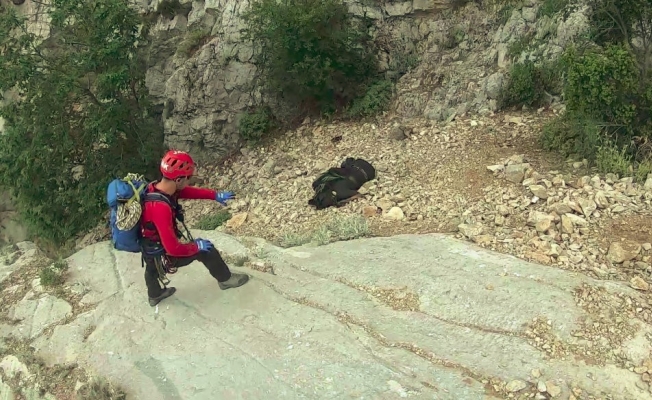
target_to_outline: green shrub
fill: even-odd
[[[608,173],[615,173],[621,176],[631,175],[633,171],[633,164],[631,158],[628,154],[626,147],[623,147],[619,150],[617,146],[610,142],[606,142],[605,144],[597,147],[595,158],[595,164],[599,172]]]
[[[115,177],[123,177],[129,172],[137,172],[152,176],[158,174],[157,164],[164,149],[162,130],[151,106],[145,82],[145,64],[135,46],[145,40],[146,29],[140,29],[142,21],[137,12],[122,0],[52,0],[41,12],[49,14],[53,35],[45,42],[27,29],[27,21],[16,13],[14,7],[0,7],[0,94],[15,89],[21,96],[21,100],[0,106],[0,116],[5,119],[5,132],[0,137],[0,185],[9,188],[20,215],[31,235],[56,244],[64,243],[79,233],[96,226],[106,211],[105,192],[107,183]]]
[[[644,180],[652,169],[652,160],[650,152],[640,147],[640,143],[648,143],[652,129],[652,81],[644,53],[631,44],[631,37],[642,37],[644,42],[652,40],[652,31],[646,30],[638,21],[649,20],[652,15],[652,3],[641,0],[629,1],[619,0],[590,0],[593,11],[591,15],[592,38],[600,45],[580,43],[565,50],[560,63],[565,76],[563,90],[567,111],[563,116],[547,124],[542,131],[541,142],[544,148],[559,151],[565,155],[573,155],[590,160],[600,172],[613,172],[622,175],[633,175],[637,181]],[[552,10],[552,4],[562,4],[564,0],[546,0]]]
[[[609,45],[604,50],[595,48],[580,55],[574,47],[567,50],[562,59],[566,75],[564,89],[567,111],[560,119],[550,122],[542,131],[542,143],[544,148],[560,151],[564,155],[573,154],[600,164],[599,168],[607,172],[608,166],[612,166],[617,173],[622,173],[625,158],[628,165],[639,160],[634,157],[635,149],[631,147],[631,140],[634,135],[646,136],[650,125],[649,109],[650,105],[650,85],[640,86],[640,73],[633,54],[621,45]]]
[[[384,79],[372,83],[366,90],[364,95],[356,99],[355,98],[346,113],[351,117],[366,117],[374,115],[386,110],[391,102],[393,87],[392,81]]]
[[[275,125],[273,121],[273,117],[270,111],[267,107],[261,107],[253,111],[247,112],[241,115],[238,126],[240,136],[245,140],[255,142],[263,138]]]
[[[508,56],[516,58],[522,53],[527,50],[532,46],[532,42],[534,38],[534,34],[532,33],[521,36],[509,45],[507,53]]]
[[[216,213],[205,216],[197,223],[196,228],[200,230],[214,230],[222,225],[231,219],[231,213],[227,210],[221,210]]]
[[[243,39],[252,41],[255,46],[254,59],[258,66],[259,77],[267,95],[288,106],[300,115],[317,111],[329,113],[349,103],[377,73],[376,51],[368,31],[369,21],[354,17],[342,0],[287,0],[280,2],[273,0],[253,0],[250,8],[243,16],[246,26],[243,33]]]
[[[177,48],[177,53],[185,55],[187,57],[191,56],[197,50],[210,39],[210,32],[204,28],[196,28],[188,32],[187,32],[184,38],[179,44]]]
[[[570,2],[570,0],[544,0],[540,6],[538,10],[538,17],[546,16],[551,17],[555,16],[559,12],[563,11]]]
[[[634,55],[622,45],[609,45],[603,50],[592,50],[579,55],[575,48],[569,48],[564,55],[564,63],[567,67],[564,94],[568,109],[585,113],[608,123],[620,125],[629,129],[633,127],[639,111],[643,106],[647,110],[649,106],[641,96],[639,85],[639,70]]]
[[[528,60],[522,63],[514,63],[510,71],[507,83],[501,92],[499,100],[501,108],[507,107],[524,106],[538,106],[542,104],[545,98],[545,92],[556,85],[554,74],[549,73],[551,67],[547,65],[541,66],[535,65],[534,62]]]
[[[595,161],[597,148],[604,144],[605,135],[603,126],[601,126],[600,122],[580,112],[568,111],[561,116],[550,121],[544,125],[540,138],[542,147],[547,150],[560,152],[564,157],[575,157],[579,159],[586,159],[590,161]]]
[[[68,268],[68,263],[64,260],[59,260],[54,263],[45,267],[40,270],[39,275],[40,281],[43,286],[48,287],[53,287],[61,285],[65,282],[65,275],[64,275]]]

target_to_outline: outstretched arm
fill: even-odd
[[[217,192],[211,189],[201,188],[193,186],[187,186],[179,192],[179,199],[198,199],[215,200]]]

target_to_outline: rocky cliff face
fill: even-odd
[[[503,14],[490,15],[473,4],[467,5],[464,12],[453,15],[445,12],[429,17],[423,17],[413,22],[416,29],[410,30],[418,54],[422,56],[418,67],[403,77],[399,84],[399,95],[395,102],[395,111],[402,117],[424,117],[436,121],[449,120],[468,112],[485,114],[497,111],[499,94],[506,83],[507,72],[512,63],[528,60],[553,59],[559,56],[564,48],[588,28],[587,7],[575,7],[564,17],[539,16],[540,1],[527,0],[521,6],[502,10]],[[559,93],[552,93],[549,99],[550,103],[559,103]]]
[[[249,2],[241,0],[212,0],[191,2],[186,0],[179,3],[172,14],[160,16],[153,31],[152,65],[149,69],[147,82],[152,94],[162,106],[165,130],[166,142],[169,146],[190,150],[201,159],[213,159],[227,154],[238,147],[239,141],[237,130],[238,115],[249,107],[260,94],[252,84],[256,69],[252,61],[253,50],[251,44],[241,41],[240,33],[243,28],[242,13],[249,7]],[[419,0],[387,3],[352,0],[347,2],[352,13],[359,16],[366,16],[376,21],[376,35],[382,44],[381,67],[392,74],[406,68],[406,62],[417,49],[416,44],[427,32],[419,33],[423,21],[450,7],[446,0]],[[148,12],[155,13],[167,7],[168,2],[155,1],[145,7]],[[177,49],[187,48],[193,40],[202,44],[191,55]]]
[[[499,93],[506,80],[505,72],[512,62],[541,58],[554,58],[587,27],[586,9],[579,7],[570,11],[565,18],[539,17],[539,2],[531,0],[516,8],[503,10],[502,16],[479,8],[472,2],[465,5],[463,12],[455,12],[452,2],[444,0],[424,0],[381,2],[349,0],[350,13],[371,18],[375,21],[374,34],[380,46],[380,67],[390,75],[407,73],[400,81],[394,111],[401,117],[424,117],[435,120],[446,120],[467,112],[491,113],[496,110]],[[189,150],[206,160],[214,160],[236,149],[239,143],[237,131],[238,115],[251,105],[260,94],[252,84],[256,69],[252,61],[252,46],[241,41],[240,32],[243,27],[242,13],[249,5],[248,1],[223,0],[219,1],[182,1],[173,16],[161,16],[154,30],[153,63],[148,73],[148,86],[163,108],[167,145]],[[174,49],[186,45],[199,30],[204,30],[206,35],[197,50],[188,56]],[[146,8],[151,12],[161,9],[162,2],[154,2]],[[549,102],[559,101],[553,92]]]
[[[398,119],[427,118],[434,121],[450,120],[465,113],[491,113],[496,110],[499,93],[506,82],[508,67],[516,61],[554,57],[587,28],[586,9],[577,6],[562,17],[541,16],[537,0],[527,0],[521,6],[498,13],[481,9],[472,1],[460,8],[447,0],[380,1],[346,0],[352,14],[372,18],[375,22],[373,33],[379,45],[381,69],[391,76],[401,75],[392,111]],[[252,62],[253,46],[242,41],[240,33],[243,27],[242,14],[249,6],[249,0],[131,0],[142,13],[155,20],[148,49],[147,85],[163,119],[166,145],[191,151],[203,163],[213,162],[239,148],[240,140],[237,130],[238,116],[256,101],[261,95],[252,82],[257,68]],[[17,6],[7,0],[0,0],[3,6],[16,7],[25,15],[33,16],[32,30],[46,37],[49,33],[47,22],[39,8],[44,3],[28,0]],[[559,93],[550,93],[550,103],[559,107]]]
[[[446,0],[425,0],[374,2],[362,0],[346,0],[352,14],[372,18],[375,24],[373,33],[379,43],[381,68],[390,75],[402,74],[393,110],[402,118],[422,116],[435,120],[446,120],[467,112],[489,113],[496,110],[499,92],[505,82],[505,71],[513,61],[555,56],[588,27],[584,8],[577,7],[569,12],[565,18],[538,17],[539,3],[535,0],[529,0],[519,7],[504,12],[502,20],[493,13],[481,9],[473,2],[465,4],[463,12],[455,12],[453,2]],[[256,68],[252,62],[253,46],[242,41],[240,32],[243,28],[242,14],[249,6],[249,0],[135,0],[136,7],[156,21],[151,33],[148,62],[147,84],[164,120],[165,139],[168,146],[192,151],[201,161],[214,161],[237,149],[240,143],[237,131],[238,116],[261,95],[253,84]],[[47,23],[37,11],[41,3],[29,0],[17,6],[4,0],[7,6],[16,7],[26,14],[35,16],[33,28],[47,36]],[[514,51],[525,38],[530,42],[519,51]],[[556,100],[552,93],[550,102]]]

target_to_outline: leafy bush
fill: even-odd
[[[545,16],[552,17],[566,8],[570,2],[570,0],[544,0],[538,10],[538,16],[540,17]]]
[[[533,61],[528,60],[522,63],[514,63],[511,68],[509,75],[508,82],[501,92],[499,100],[501,107],[524,106],[540,106],[546,98],[546,92],[551,93],[556,92],[560,77],[555,71],[558,71],[556,63],[552,62],[544,63],[538,66]]]
[[[367,89],[364,95],[354,100],[347,112],[348,115],[352,117],[358,116],[367,117],[386,110],[390,103],[392,97],[393,83],[389,80],[384,79],[372,83]]]
[[[204,44],[207,42],[210,37],[210,32],[204,28],[196,28],[187,32],[183,40],[179,44],[177,48],[177,53],[182,54],[188,57],[192,55],[196,51]]]
[[[49,287],[53,287],[61,285],[65,282],[65,275],[64,275],[68,268],[68,264],[65,260],[61,259],[52,264],[41,269],[39,273],[40,281],[43,286]]]
[[[593,50],[580,54],[573,48],[568,49],[564,55],[564,63],[567,67],[566,85],[564,93],[568,109],[583,112],[596,118],[601,118],[606,122],[623,126],[628,129],[632,128],[642,107],[647,110],[649,106],[639,91],[639,70],[634,55],[622,45],[608,45],[605,49]]]
[[[600,146],[604,145],[604,127],[600,125],[600,122],[580,112],[568,111],[561,116],[548,122],[543,128],[540,138],[542,147],[547,150],[552,150],[560,152],[565,157],[573,156],[579,159],[586,159],[590,161],[595,161],[596,157],[596,150]]]
[[[263,138],[274,126],[273,117],[268,107],[260,107],[255,110],[242,114],[238,124],[239,133],[242,138],[246,140],[255,142]]]
[[[5,119],[5,133],[0,138],[0,184],[10,189],[21,217],[31,233],[55,243],[63,243],[78,233],[96,225],[105,210],[104,191],[109,179],[124,176],[127,172],[156,173],[157,161],[163,151],[162,129],[150,112],[145,84],[145,64],[138,56],[136,45],[143,42],[147,29],[138,29],[142,21],[135,10],[122,0],[53,0],[43,8],[50,16],[53,35],[46,42],[26,29],[26,20],[17,15],[13,7],[0,7],[0,92],[13,91],[20,99],[0,107],[0,116]]]
[[[649,72],[648,56],[652,50],[652,32],[648,23],[652,14],[652,3],[642,0],[627,1],[621,0],[590,0],[593,11],[591,18],[592,38],[598,45],[581,43],[566,50],[562,58],[565,80],[563,90],[568,112],[559,119],[548,124],[543,131],[541,139],[544,147],[567,154],[572,153],[588,159],[602,172],[614,172],[622,175],[633,174],[636,180],[644,180],[652,169],[651,153],[640,144],[646,143],[649,148],[649,140],[652,129],[652,78]],[[633,38],[641,38],[640,43],[635,45]]]
[[[227,210],[221,210],[216,213],[205,216],[199,221],[196,227],[201,230],[214,230],[225,223],[231,218],[231,213]]]
[[[247,24],[242,36],[255,44],[254,56],[266,94],[302,114],[317,111],[329,113],[347,104],[358,95],[377,71],[375,50],[368,31],[368,21],[357,19],[350,14],[346,5],[340,0],[253,0],[250,8],[243,16]]]

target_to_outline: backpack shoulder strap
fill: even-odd
[[[145,202],[150,201],[155,201],[164,202],[167,204],[172,208],[174,208],[174,205],[167,195],[166,197],[164,194],[156,192],[149,192],[145,194],[144,199]]]

